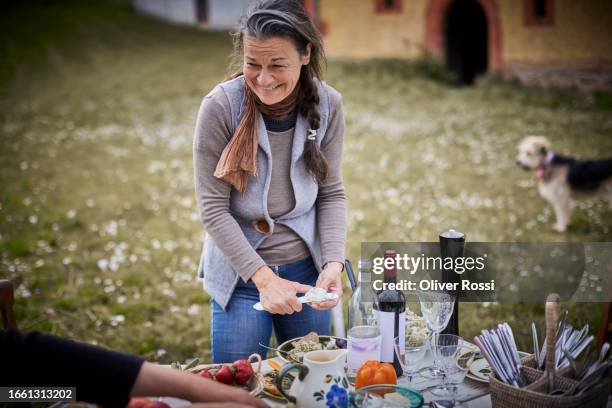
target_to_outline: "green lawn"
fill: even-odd
[[[71,7],[46,5],[14,10],[4,17],[0,53],[0,135],[3,143],[0,152],[0,277],[8,276],[17,286],[17,316],[21,328],[41,330],[134,353],[163,362],[195,356],[209,358],[209,301],[195,277],[203,233],[194,200],[191,147],[195,116],[202,97],[226,75],[230,46],[229,35],[167,25],[132,13],[119,2],[109,2],[102,8],[75,2]],[[376,61],[368,62],[330,61],[325,79],[343,93],[347,123],[343,166],[349,205],[348,256],[356,261],[362,241],[436,241],[438,233],[451,227],[463,231],[470,241],[612,241],[612,209],[601,199],[579,205],[568,234],[553,232],[551,208],[538,196],[533,175],[519,170],[514,164],[515,146],[525,134],[548,135],[558,150],[582,157],[612,156],[612,121],[610,95],[528,90],[489,77],[470,88],[456,88],[434,79],[440,71],[428,62]],[[462,305],[462,332],[467,338],[497,322],[509,321],[518,333],[520,345],[528,348],[527,325],[533,317],[543,327],[542,304],[472,305]],[[599,305],[572,305],[572,321],[598,325]]]

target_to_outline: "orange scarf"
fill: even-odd
[[[288,116],[296,107],[300,98],[300,86],[299,81],[291,94],[281,101],[273,105],[264,105],[245,82],[245,108],[242,116],[231,139],[224,149],[215,169],[214,176],[223,180],[230,184],[241,193],[246,192],[249,176],[257,176],[257,166],[256,157],[258,144],[259,113],[278,119]]]

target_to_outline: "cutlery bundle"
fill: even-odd
[[[507,323],[498,324],[498,329],[488,330],[483,330],[480,336],[475,336],[475,341],[481,350],[483,355],[490,365],[500,377],[503,382],[519,387],[525,386],[520,374],[520,369],[522,365],[511,328]]]
[[[587,323],[581,330],[573,330],[572,326],[567,323],[568,310],[562,312],[562,316],[557,326],[556,332],[555,355],[555,364],[557,369],[561,369],[571,365],[588,346],[594,340],[594,336],[588,336],[589,326]],[[543,370],[546,357],[546,347],[548,339],[545,338],[541,351],[539,349],[537,331],[534,321],[532,324],[532,332],[534,348],[534,353],[538,368]]]

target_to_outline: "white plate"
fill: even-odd
[[[467,377],[475,380],[488,383],[491,370],[489,364],[484,358],[480,358],[482,359],[475,360],[470,367]],[[523,352],[519,351],[518,354],[521,359],[522,359],[530,354]],[[484,370],[485,372],[480,371]]]
[[[488,384],[489,380],[490,368],[488,362],[483,358],[474,361],[470,367],[469,371],[467,375],[470,378],[474,379],[478,381],[487,382]],[[482,369],[486,372],[481,372]]]

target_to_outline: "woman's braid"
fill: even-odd
[[[302,93],[302,99],[300,105],[300,113],[308,119],[309,129],[318,130],[320,126],[320,114],[318,107],[320,101],[316,84],[312,76],[311,71],[308,66],[303,66],[300,77]],[[326,158],[321,151],[319,146],[315,140],[307,139],[304,146],[304,158],[306,167],[318,183],[324,182],[327,177],[328,171],[328,166]]]

